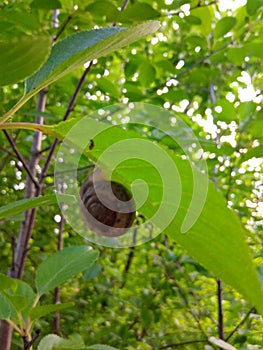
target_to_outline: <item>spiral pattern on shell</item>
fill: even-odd
[[[80,190],[81,206],[81,210],[86,223],[91,230],[101,235],[111,237],[116,237],[125,234],[132,225],[135,217],[135,204],[129,191],[120,183],[106,180],[101,178],[100,176],[96,176],[96,171],[90,175],[81,186]]]

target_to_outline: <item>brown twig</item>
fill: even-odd
[[[246,321],[251,313],[256,311],[255,307],[252,307],[247,313],[241,320],[237,325],[230,333],[226,338],[225,340],[228,342],[229,340],[239,329]]]
[[[222,283],[220,279],[217,279],[217,293],[218,311],[218,334],[220,339],[224,340],[224,326],[223,307],[223,292]]]
[[[177,348],[183,346],[184,346],[192,344],[203,343],[207,343],[207,340],[190,340],[188,341],[187,341],[176,343],[171,344],[160,347],[159,349],[160,349]]]
[[[74,108],[74,104],[78,94],[80,91],[85,79],[91,68],[93,63],[93,61],[91,61],[88,66],[85,70],[78,83],[74,93],[71,98],[64,116],[62,120],[62,121],[66,121],[71,112],[72,112]],[[58,139],[55,139],[50,149],[44,165],[42,171],[39,181],[40,185],[42,185],[44,179],[54,153],[59,141]]]
[[[24,346],[24,350],[29,350],[39,337],[41,332],[40,329],[37,329],[35,332],[35,334],[31,340],[28,340],[28,337],[23,337]]]
[[[22,163],[23,167],[30,178],[31,180],[34,184],[36,188],[39,188],[39,184],[32,174],[31,171],[24,158],[17,148],[13,139],[7,132],[6,130],[3,130],[3,132],[7,139],[12,149],[16,155],[18,159]]]

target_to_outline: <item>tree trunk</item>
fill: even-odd
[[[26,260],[29,247],[29,242],[32,235],[35,219],[36,209],[25,211],[25,219],[21,222],[19,234],[14,254],[12,266],[9,273],[10,277],[21,279],[23,275],[25,262]],[[40,187],[36,188],[36,187],[31,178],[31,177],[36,178],[37,173],[36,169],[39,162],[42,139],[42,132],[35,132],[33,138],[28,166],[31,176],[27,175],[26,180],[25,192],[24,197],[27,198],[38,197],[41,191]],[[7,321],[1,321],[0,338],[1,350],[10,350],[13,330],[12,326]],[[46,98],[46,91],[44,88],[39,94],[37,106],[37,111],[43,112],[45,108]],[[35,116],[35,123],[43,124],[43,117]]]

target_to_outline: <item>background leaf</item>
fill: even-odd
[[[43,64],[47,57],[50,51],[51,47],[50,37],[40,36],[36,36],[32,37],[28,36],[23,36],[12,40],[5,41],[1,40],[0,43],[0,86],[16,83],[25,78],[31,75]]]
[[[68,339],[64,339],[54,334],[50,334],[46,336],[40,341],[40,342],[38,346],[38,350],[42,350],[63,349],[84,349],[84,344],[80,336],[76,335],[71,335]]]
[[[68,247],[63,250],[58,252],[51,256],[40,264],[37,270],[36,279],[36,284],[37,292],[39,296],[53,289],[73,277],[77,274],[90,267],[96,260],[98,256],[98,253],[92,251],[91,247],[83,246],[77,246],[75,247]]]
[[[30,313],[30,317],[31,321],[37,320],[38,319],[48,314],[68,308],[74,306],[74,303],[72,302],[67,302],[69,303],[57,304],[47,304],[39,306],[32,308],[31,312]]]
[[[259,8],[263,6],[263,0],[247,0],[246,8],[249,15],[255,15]]]
[[[220,37],[225,35],[226,34],[234,27],[237,22],[236,18],[232,17],[225,17],[223,18],[217,22],[214,32],[215,39],[216,38],[220,38]]]

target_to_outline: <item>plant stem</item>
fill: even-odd
[[[221,280],[217,279],[217,291],[218,309],[218,335],[220,339],[224,340],[224,326],[223,307],[223,288]]]

